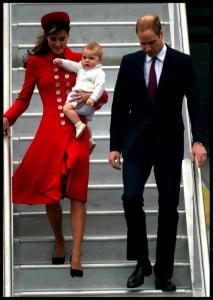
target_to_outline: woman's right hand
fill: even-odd
[[[78,103],[77,108],[80,109],[86,102],[92,93],[90,92],[82,92],[76,91],[76,93],[72,95],[73,99],[73,101],[78,101]]]
[[[8,119],[4,117],[3,118],[3,127],[4,135],[8,135],[6,136],[11,137],[11,131]]]

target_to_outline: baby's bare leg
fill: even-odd
[[[72,123],[72,124],[76,125],[75,124],[80,121],[80,119],[74,108],[72,104],[72,102],[69,102],[65,104],[63,108],[63,111],[66,116]]]

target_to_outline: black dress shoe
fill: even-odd
[[[157,277],[156,276],[155,285],[156,289],[161,289],[162,291],[171,292],[176,291],[176,286],[172,281],[168,280],[162,280]]]
[[[144,282],[144,276],[150,276],[152,273],[152,267],[149,261],[147,263],[143,263],[143,264],[138,262],[134,271],[130,276],[128,279],[127,283],[127,287],[130,288],[135,288],[143,284]]]
[[[61,257],[54,257],[55,248],[56,248],[55,246],[53,253],[52,260],[52,264],[56,265],[63,264],[64,264],[65,260],[65,256]]]

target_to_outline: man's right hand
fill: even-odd
[[[113,168],[119,170],[121,170],[121,157],[120,152],[116,151],[111,151],[109,154],[109,159],[108,157],[109,162],[112,167]]]

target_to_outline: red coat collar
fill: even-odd
[[[64,52],[63,54],[63,58],[68,59],[70,56],[72,52],[68,47],[66,47]],[[46,59],[50,61],[51,63],[52,61],[56,56],[51,50],[50,50],[46,56]]]

